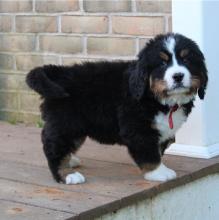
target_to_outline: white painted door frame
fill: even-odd
[[[200,101],[197,96],[195,103],[195,108],[185,124],[176,135],[176,143],[172,144],[170,148],[167,151],[168,154],[180,155],[193,157],[206,158],[210,158],[219,155],[219,1],[201,0],[172,0],[173,32],[180,33],[189,37],[196,41],[205,55],[209,76],[209,82],[206,96],[204,101]]]

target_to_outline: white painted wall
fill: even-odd
[[[205,100],[201,102],[198,97],[197,97],[193,111],[187,122],[177,134],[176,137],[176,143],[172,145],[167,152],[171,154],[191,156],[195,157],[208,158],[219,155],[219,57],[217,54],[219,50],[219,1],[205,0],[173,0],[172,3],[173,27],[173,31],[180,33],[189,37],[196,41],[205,55],[207,66],[209,73],[209,83]]]
[[[210,175],[201,179],[199,179],[190,183],[163,193],[149,199],[139,202],[137,202],[131,206],[126,207],[119,210],[115,213],[110,213],[103,216],[95,220],[218,220],[219,218],[219,189],[218,185],[219,179],[219,174],[214,175]]]

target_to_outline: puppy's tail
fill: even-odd
[[[55,66],[44,66],[42,67],[38,67],[32,70],[27,74],[26,81],[27,85],[32,89],[38,93],[43,97],[48,98],[64,98],[69,96],[69,95],[62,86],[57,83],[55,78],[57,74],[55,74],[55,73],[59,67]],[[49,73],[53,72],[54,70],[54,77],[48,77],[52,74]]]

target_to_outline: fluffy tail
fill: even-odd
[[[69,96],[69,95],[62,86],[61,86],[54,81],[56,80],[51,80],[48,75],[50,75],[47,73],[52,71],[51,70],[59,67],[53,66],[46,66],[42,67],[38,67],[34,69],[29,72],[26,78],[26,82],[30,88],[37,92],[38,93],[42,96],[46,98],[64,98]]]

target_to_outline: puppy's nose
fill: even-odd
[[[182,82],[183,78],[184,78],[184,74],[182,73],[177,73],[173,75],[173,77],[174,81],[178,83]]]

